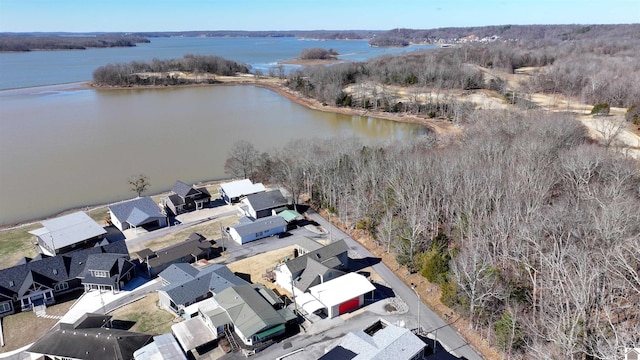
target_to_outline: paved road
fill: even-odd
[[[456,356],[463,356],[470,360],[478,360],[482,358],[457,332],[453,327],[448,324],[422,302],[418,300],[416,293],[393,273],[388,267],[380,262],[372,266],[381,278],[392,288],[396,295],[405,301],[409,306],[410,312],[417,319],[418,315],[418,311],[420,311],[420,325],[423,330],[434,335],[448,350],[453,352]],[[352,251],[356,251],[361,257],[373,257],[375,256],[359,243],[331,224],[311,209],[307,213],[312,219],[320,224],[326,229],[332,229],[332,237],[334,241],[338,239],[344,239]],[[417,321],[412,326],[416,327]],[[420,310],[417,307],[419,301]]]

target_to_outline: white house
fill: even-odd
[[[221,183],[219,191],[220,195],[225,202],[230,205],[234,203],[239,201],[241,197],[265,191],[265,187],[262,183],[258,183],[254,184],[248,179],[239,180],[227,183]]]
[[[43,227],[29,232],[31,234],[36,236],[38,245],[42,253],[50,256],[54,256],[74,250],[92,246],[99,242],[107,232],[104,228],[82,211],[79,211],[53,219],[42,221]]]
[[[355,273],[349,273],[339,277],[312,287],[309,289],[309,293],[321,303],[325,306],[328,317],[332,318],[356,309],[364,305],[365,301],[365,295],[371,293],[375,290],[375,286],[362,275]]]
[[[283,218],[279,216],[271,216],[263,218],[250,222],[245,221],[230,227],[228,229],[229,234],[234,241],[241,245],[252,241],[286,232],[287,224]]]

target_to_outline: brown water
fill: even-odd
[[[227,177],[222,168],[229,149],[237,139],[246,139],[262,151],[278,147],[295,138],[328,137],[340,135],[357,135],[367,142],[384,139],[413,137],[428,132],[422,127],[366,117],[340,115],[309,110],[268,90],[246,86],[214,87],[144,90],[75,90],[58,86],[0,92],[0,225],[53,215],[66,209],[132,198],[127,181],[132,174],[145,173],[149,178],[152,186],[149,193],[155,193],[169,189],[177,179],[190,183]]]

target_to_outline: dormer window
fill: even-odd
[[[58,274],[58,270],[57,269],[53,269],[53,274],[56,275]]]
[[[9,286],[12,287],[15,285],[14,281],[12,280],[9,281]]]

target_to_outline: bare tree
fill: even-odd
[[[230,174],[235,177],[250,178],[253,176],[258,164],[258,160],[260,155],[253,145],[253,144],[245,140],[239,140],[234,143],[228,154],[228,157],[225,162],[224,168],[226,173]]]
[[[128,182],[130,186],[130,190],[136,193],[138,197],[142,196],[142,195],[150,186],[150,184],[147,176],[141,173],[142,174],[135,175],[130,178]]]

